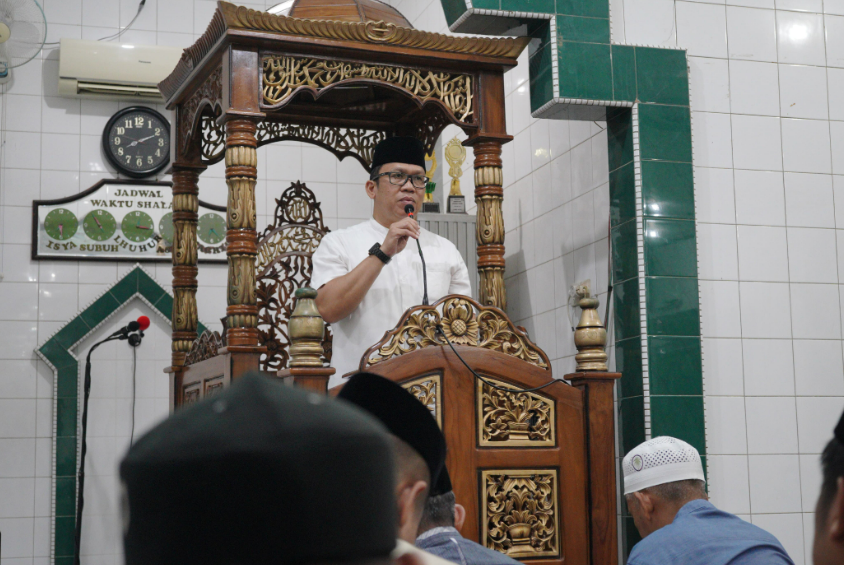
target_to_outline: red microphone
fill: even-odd
[[[142,331],[146,330],[150,325],[150,319],[146,316],[141,315],[137,320],[137,322],[139,326],[138,330]]]

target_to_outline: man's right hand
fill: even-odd
[[[417,221],[411,217],[407,217],[391,225],[384,241],[381,246],[381,251],[391,257],[402,251],[406,246],[409,238],[418,239],[421,230]]]

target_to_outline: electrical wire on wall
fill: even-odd
[[[125,32],[129,30],[135,22],[139,16],[145,5],[146,0],[140,0],[137,11],[135,15],[129,23],[124,28],[117,32],[113,34],[97,39],[97,41],[109,41],[120,38]],[[55,42],[44,43],[44,46],[60,45],[59,41]]]

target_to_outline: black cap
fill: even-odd
[[[375,171],[376,168],[387,163],[403,163],[413,165],[417,165],[425,169],[425,151],[422,142],[416,138],[412,137],[390,137],[380,142],[374,147],[373,158],[370,171]]]
[[[834,429],[834,437],[840,442],[844,445],[844,412],[842,415]]]
[[[430,492],[430,496],[440,496],[453,490],[452,485],[447,467],[444,464],[437,481],[434,485]]]
[[[179,411],[137,441],[120,465],[120,474],[124,487],[124,544],[126,565],[172,565],[299,564],[387,557],[395,546],[397,523],[391,439],[382,425],[367,414],[343,402],[284,385],[274,379],[254,374],[244,376],[218,395]]]
[[[446,444],[445,439],[435,419],[428,409],[415,397],[399,385],[380,376],[369,373],[361,372],[350,377],[339,393],[338,397],[353,403],[374,416],[383,423],[392,434],[411,446],[425,461],[429,470],[432,488],[436,485],[446,457]]]

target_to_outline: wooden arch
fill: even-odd
[[[260,356],[255,269],[258,238],[254,190],[257,177],[257,146],[285,139],[314,143],[331,151],[340,159],[351,155],[368,168],[376,143],[392,135],[417,135],[430,150],[446,124],[461,126],[475,155],[475,192],[478,213],[477,234],[480,303],[505,308],[501,145],[511,140],[505,126],[503,73],[513,67],[530,38],[493,38],[455,37],[403,27],[390,22],[355,22],[305,19],[273,15],[220,1],[206,32],[185,52],[172,74],[158,85],[170,109],[175,111],[173,134],[173,217],[174,223],[172,372],[178,375],[197,335],[197,210],[199,174],[210,164],[225,158],[228,190],[227,221],[228,282],[226,320],[226,351],[232,355],[231,374],[235,377],[248,370],[258,369]]]

